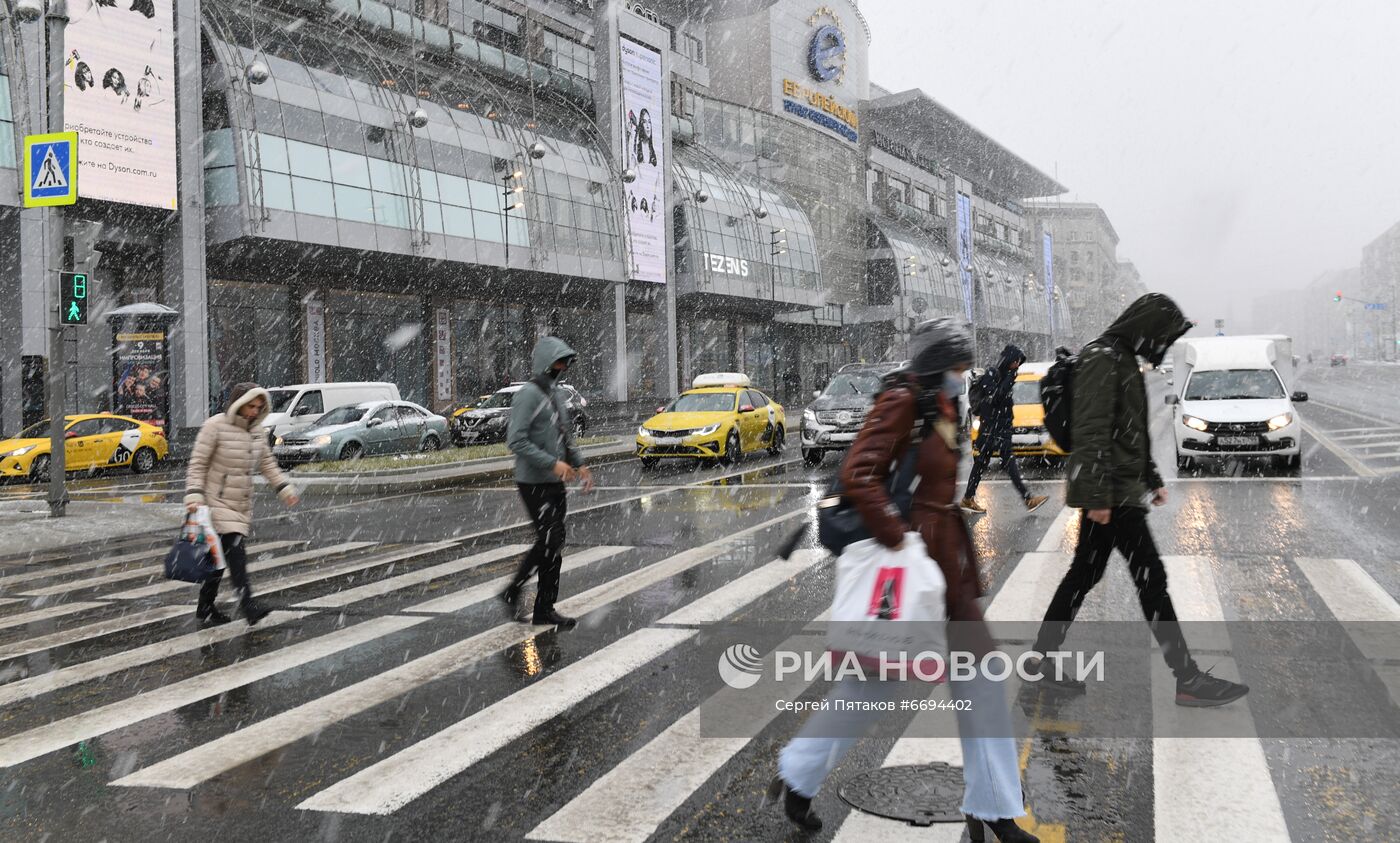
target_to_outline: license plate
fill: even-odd
[[[1256,446],[1258,443],[1258,438],[1253,436],[1221,436],[1217,438],[1218,444],[1222,446],[1239,447],[1245,447]]]
[[[1044,444],[1044,438],[1038,434],[1016,434],[1012,436],[1014,445],[1039,445]]]
[[[665,446],[679,445],[683,443],[683,439],[679,437],[655,437],[653,440],[653,444]]]

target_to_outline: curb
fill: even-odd
[[[361,473],[293,473],[288,477],[304,496],[340,492],[420,491],[464,485],[510,477],[514,474],[515,458],[508,456],[470,460],[451,467],[428,469],[417,467],[390,469]],[[631,458],[636,446],[628,441],[609,444],[585,446],[582,451],[585,457],[610,462]]]

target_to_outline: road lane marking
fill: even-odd
[[[525,835],[526,839],[590,843],[644,843],[666,819],[721,768],[752,741],[751,737],[724,737],[703,734],[701,708],[709,706],[723,710],[726,723],[742,724],[744,731],[756,736],[780,713],[769,699],[797,700],[816,679],[806,677],[802,671],[793,671],[763,694],[748,694],[725,687],[683,716],[592,783],[585,790]],[[777,650],[804,652],[821,651],[824,638],[798,635],[790,638],[764,656],[765,676],[770,674]]]
[[[1400,624],[1400,603],[1353,559],[1295,558],[1295,562],[1328,608],[1388,689],[1392,701],[1400,704],[1400,666],[1394,663],[1396,652],[1396,624]]]
[[[89,560],[53,567],[45,567],[40,570],[26,571],[22,573],[10,574],[0,570],[0,590],[15,584],[51,578],[71,573],[90,572],[96,569],[136,561],[159,561],[169,548],[163,547],[94,560]],[[250,553],[259,553],[295,545],[306,545],[307,541],[282,541],[258,544],[256,550],[250,549]]]
[[[1391,427],[1397,427],[1396,420],[1384,418],[1363,413],[1350,409],[1320,401],[1311,398],[1310,403],[1328,410],[1345,413],[1355,417],[1364,419],[1382,426]]]
[[[5,629],[51,619],[93,609],[105,607],[111,604],[100,602],[73,602],[60,604],[46,608],[18,614],[5,616],[0,619],[0,629]]]
[[[255,576],[265,572],[306,561],[375,546],[374,542],[357,542],[342,543],[327,547],[314,549],[282,557],[260,564],[255,568],[250,568],[250,575]],[[105,595],[103,599],[129,600],[155,596],[166,593],[191,588],[195,585],[177,580],[166,581]]]
[[[456,612],[495,597],[511,582],[515,574],[507,574],[459,591],[404,608],[400,612],[439,614]],[[560,574],[576,570],[633,549],[627,546],[598,546],[564,555]]]
[[[56,584],[18,592],[21,596],[30,597],[49,596],[142,577],[164,580],[164,569],[162,565],[158,567],[146,567],[61,582]],[[282,547],[305,543],[287,541],[251,547],[247,551],[251,562],[258,561],[252,558]],[[271,561],[260,564],[259,570],[265,570],[274,563]],[[150,554],[142,554],[141,558],[149,558]]]
[[[1204,723],[1223,735],[1248,735],[1256,733],[1248,698],[1207,712],[1175,705],[1175,679],[1161,658],[1153,655],[1151,673],[1154,735],[1194,735],[1190,737],[1153,737],[1154,822],[1156,840],[1172,843],[1185,840],[1287,841],[1291,840],[1261,742],[1257,737],[1198,737]],[[1193,648],[1229,650],[1229,637],[1213,569],[1206,558],[1191,556],[1163,556],[1174,606],[1180,622],[1192,624]],[[1219,659],[1226,675],[1237,675],[1233,658]]]
[[[1035,549],[1040,552],[1048,552],[1060,550],[1072,519],[1078,515],[1079,509],[1063,506],[1060,510]]]
[[[353,559],[327,565],[321,568],[278,578],[261,585],[256,592],[260,595],[277,593],[313,584],[376,567],[393,564],[437,553],[458,547],[456,540],[449,540],[415,546],[388,554]]]
[[[372,765],[299,803],[298,809],[376,815],[390,814],[539,726],[603,692],[606,688],[694,637],[698,631],[678,628],[645,628],[632,633],[605,648],[539,680],[484,709]]]
[[[496,548],[429,567],[390,577],[361,586],[342,590],[295,604],[295,608],[337,609],[361,601],[430,582],[435,579],[454,575],[529,551],[530,545],[515,544]]]
[[[275,611],[255,628],[242,623],[225,625],[202,630],[86,662],[79,663],[0,686],[0,706],[31,698],[77,684],[101,678],[117,672],[158,661],[247,634],[257,630],[262,630],[305,617],[313,613]]]
[[[1364,464],[1341,445],[1332,440],[1329,436],[1313,425],[1300,417],[1299,421],[1305,431],[1317,441],[1345,463],[1361,477],[1374,477],[1379,476],[1376,472]]]
[[[72,745],[80,741],[98,737],[181,707],[231,690],[404,630],[429,620],[395,615],[375,618],[224,667],[40,726],[0,740],[0,767],[11,767]]]
[[[658,620],[656,624],[695,625],[715,623],[722,621],[818,563],[830,557],[825,551],[805,549],[794,552],[788,560],[776,559],[750,572]]]
[[[271,717],[139,771],[112,784],[127,786],[188,788],[280,748],[381,703],[397,697],[538,634],[541,628],[509,622],[414,660],[399,667]],[[493,582],[476,586],[440,599],[455,601],[453,610],[494,597],[500,586]],[[576,567],[619,554],[632,548],[601,546],[572,555]],[[736,599],[727,593],[732,612],[764,595],[755,586]],[[641,588],[651,580],[633,571],[621,578]],[[590,611],[613,601],[609,600],[576,607]],[[469,603],[463,595],[475,595]]]
[[[191,612],[187,606],[165,606],[145,611],[128,613],[118,617],[45,635],[21,640],[10,644],[0,645],[0,660],[15,658],[52,648],[71,644],[100,636],[161,622]]]

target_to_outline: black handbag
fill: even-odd
[[[834,554],[840,555],[847,545],[873,537],[858,512],[845,495],[839,472],[827,493],[817,504],[818,542]],[[917,474],[918,451],[922,441],[914,441],[901,459],[898,467],[890,476],[887,487],[888,496],[907,523],[911,515],[914,482]]]
[[[215,556],[209,544],[209,536],[203,528],[187,520],[181,529],[180,536],[165,558],[164,571],[167,579],[193,583],[202,583],[222,575]],[[212,539],[218,541],[217,534]]]

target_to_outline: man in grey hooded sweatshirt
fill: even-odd
[[[573,628],[577,620],[559,614],[554,608],[558,596],[567,507],[566,483],[578,477],[586,493],[592,490],[593,480],[571,435],[566,398],[555,385],[576,358],[576,352],[558,337],[548,336],[539,339],[532,353],[532,371],[536,376],[513,397],[506,444],[516,456],[515,478],[526,509],[535,526],[536,542],[522,561],[516,575],[501,597],[513,619],[522,587],[537,570],[539,583],[532,616],[533,624]]]

